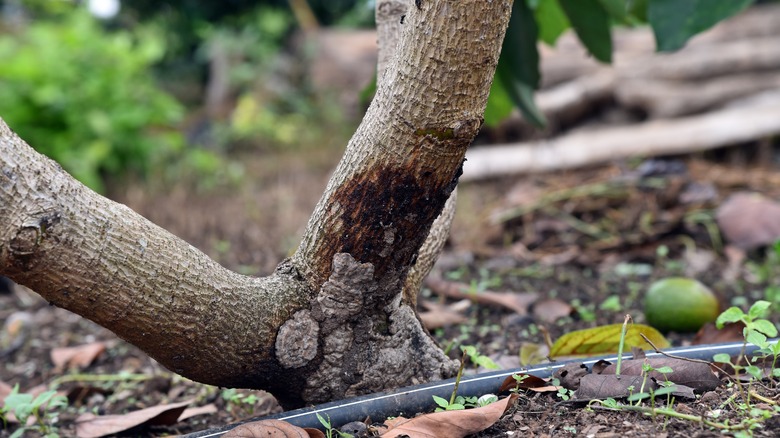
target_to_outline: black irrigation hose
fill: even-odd
[[[218,437],[230,430],[244,423],[268,419],[283,420],[296,426],[317,428],[321,427],[317,414],[329,420],[335,428],[353,421],[359,421],[370,418],[376,421],[395,416],[410,416],[430,410],[433,406],[433,395],[449,399],[456,379],[450,379],[432,383],[408,387],[386,392],[347,399],[248,420],[238,423],[185,435],[184,438],[205,438]],[[458,390],[459,395],[471,397],[497,392],[506,377],[519,373],[531,374],[543,378],[549,378],[555,370],[571,363],[582,363],[590,367],[599,360],[616,361],[618,356],[603,356],[594,358],[565,361],[547,364],[526,369],[521,368],[479,374],[462,378]],[[737,356],[742,351],[743,343],[701,345],[666,349],[666,353],[693,359],[711,360],[714,354],[721,353]],[[749,343],[745,354],[750,354],[758,348]],[[648,352],[646,357],[658,357],[660,353]],[[770,343],[777,343],[776,339]]]

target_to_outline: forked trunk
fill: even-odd
[[[467,147],[478,131],[511,8],[511,0],[421,0],[409,7],[403,20],[401,38],[370,107],[313,214],[297,252],[269,277],[253,278],[229,272],[187,244],[119,204],[99,196],[71,178],[57,164],[35,152],[0,122],[0,273],[35,290],[52,303],[89,318],[137,346],[172,370],[194,380],[222,386],[270,389],[286,406],[320,402],[450,376],[456,368],[420,326],[413,309],[401,302],[401,289],[429,230],[456,185]]]

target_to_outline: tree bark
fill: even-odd
[[[170,369],[191,379],[222,386],[270,389],[286,406],[318,402],[449,376],[456,368],[422,329],[412,309],[401,303],[401,287],[433,222],[456,185],[467,147],[478,131],[511,8],[511,1],[423,0],[408,8],[398,47],[365,118],[355,134],[313,214],[297,252],[267,278],[253,278],[229,272],[186,243],[159,228],[127,208],[95,194],[65,173],[56,163],[36,153],[0,121],[0,273],[35,290],[53,304],[84,315],[142,349]]]

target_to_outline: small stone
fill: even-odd
[[[343,433],[348,434],[355,438],[360,438],[368,436],[368,428],[366,424],[362,422],[358,421],[353,421],[342,426],[339,431]]]
[[[720,398],[716,391],[711,391],[703,393],[700,399],[700,402],[707,405],[711,405],[716,404],[720,402]]]

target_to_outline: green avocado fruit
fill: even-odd
[[[646,294],[644,303],[645,315],[648,323],[660,331],[667,332],[689,333],[698,331],[705,323],[715,321],[720,312],[719,302],[713,293],[708,287],[696,280],[682,277],[672,277],[653,282]]]

